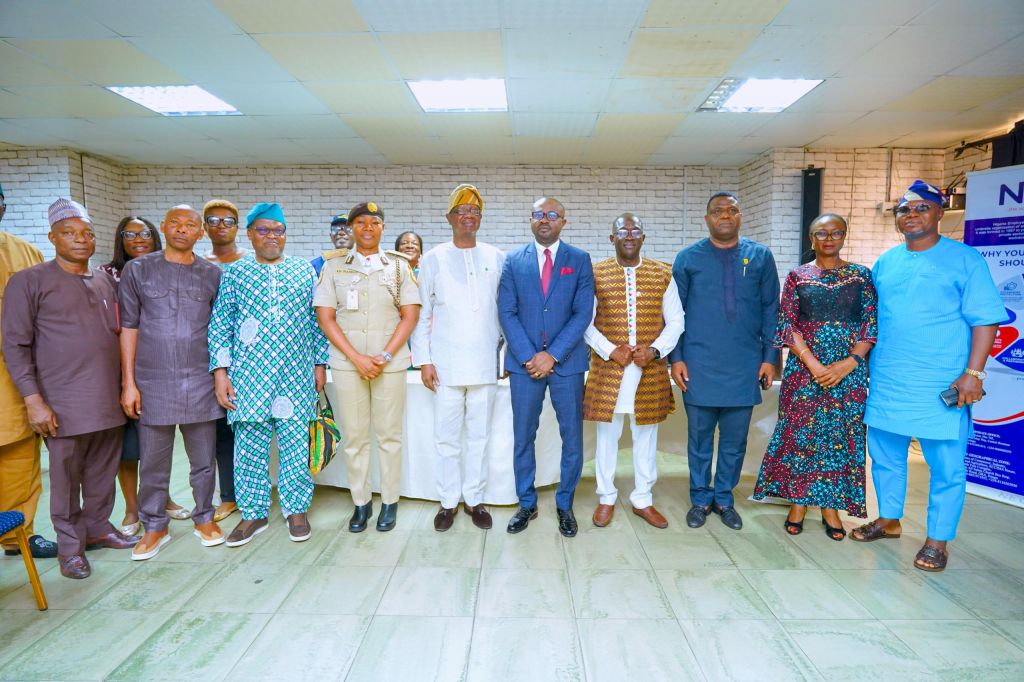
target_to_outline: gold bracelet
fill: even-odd
[[[803,354],[808,352],[810,349],[808,348],[810,347],[806,348],[798,354],[798,359],[802,361],[803,355]]]

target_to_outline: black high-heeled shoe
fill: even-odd
[[[789,521],[788,514],[784,522],[784,528],[789,535],[794,536],[801,534],[803,530],[803,518],[800,522]]]
[[[834,541],[841,541],[845,538],[847,534],[846,530],[842,527],[835,528],[828,525],[824,518],[822,518],[822,523],[825,529],[825,534]]]

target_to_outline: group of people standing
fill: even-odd
[[[382,474],[378,532],[396,527],[400,491],[406,370],[414,366],[433,395],[438,508],[433,527],[446,532],[462,508],[479,529],[493,526],[484,501],[490,416],[500,378],[509,377],[513,414],[513,465],[519,505],[506,529],[519,534],[538,516],[535,442],[545,395],[550,395],[561,437],[561,465],[555,503],[559,532],[569,538],[579,531],[572,504],[583,466],[583,420],[597,422],[595,526],[613,523],[619,436],[628,415],[633,439],[632,512],[657,529],[669,524],[654,505],[658,425],[675,409],[671,380],[681,389],[687,417],[691,507],[685,521],[695,529],[712,513],[733,530],[743,525],[734,503],[753,408],[772,382],[781,347],[790,349],[783,376],[778,420],[753,495],[791,501],[785,532],[800,534],[807,507],[820,507],[826,533],[836,541],[847,536],[838,512],[865,518],[865,440],[870,448],[881,517],[851,532],[858,542],[899,537],[910,437],[919,438],[932,473],[927,541],[914,564],[924,570],[943,570],[963,503],[971,404],[981,399],[985,361],[1005,312],[984,263],[975,251],[938,235],[942,193],[918,180],[895,207],[896,225],[907,241],[880,257],[873,270],[841,259],[849,227],[840,215],[823,214],[809,228],[815,260],[790,272],[779,303],[779,278],[770,249],[740,235],[742,216],[737,195],[718,191],[706,205],[707,237],[681,250],[672,266],[641,255],[647,227],[636,213],[623,213],[611,222],[612,257],[599,261],[560,238],[568,222],[562,202],[543,196],[530,209],[531,242],[507,254],[477,239],[486,203],[476,186],[461,184],[450,193],[446,216],[453,239],[426,252],[415,232],[400,234],[395,250],[383,250],[384,209],[370,200],[331,220],[334,247],[312,262],[286,255],[287,221],[278,203],[256,203],[244,219],[250,250],[236,244],[240,213],[228,200],[171,207],[157,229],[139,217],[122,220],[111,266],[91,269],[96,237],[85,206],[60,198],[48,210],[54,260],[0,231],[4,276],[1,346],[14,397],[6,422],[20,424],[0,447],[1,506],[33,511],[40,491],[39,436],[48,443],[55,544],[34,534],[32,554],[59,557],[61,574],[82,579],[92,572],[84,551],[93,547],[130,548],[136,561],[155,557],[170,539],[168,519],[182,515],[168,493],[175,432],[181,432],[189,462],[194,534],[203,546],[242,546],[267,529],[273,499],[269,460],[273,440],[279,456],[278,503],[292,541],[308,540],[314,484],[308,463],[309,431],[330,371],[354,509],[347,529],[362,533],[374,515],[370,475],[371,429]],[[119,471],[126,502],[135,497],[134,460],[138,461],[138,517],[129,503],[121,530],[109,523]],[[226,537],[218,523],[238,509],[242,519]],[[958,390],[956,407],[947,408],[937,395],[951,386]],[[213,248],[204,258],[194,248],[205,232]],[[219,473],[221,506],[212,505]]]

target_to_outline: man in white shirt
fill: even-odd
[[[419,285],[422,310],[411,340],[413,363],[420,368],[423,384],[436,394],[434,402],[434,427],[440,507],[434,519],[435,530],[443,532],[451,528],[461,499],[474,524],[481,529],[491,529],[492,519],[482,502],[488,468],[486,458],[490,417],[495,396],[498,376],[498,351],[501,331],[497,310],[497,291],[505,254],[498,249],[476,239],[482,218],[483,200],[476,187],[461,183],[450,195],[447,219],[452,229],[452,240],[428,251],[420,260]],[[466,433],[466,449],[462,452],[463,427]]]
[[[653,505],[652,488],[657,479],[656,452],[658,425],[675,408],[665,359],[683,331],[684,314],[669,264],[640,257],[645,237],[642,220],[632,213],[624,213],[614,221],[609,239],[615,247],[615,256],[594,265],[595,291],[594,318],[583,338],[594,351],[584,394],[584,419],[596,422],[596,473],[599,502],[592,519],[595,526],[604,527],[611,522],[617,495],[614,482],[619,440],[625,416],[631,416],[635,486],[630,498],[633,512],[655,527],[664,529],[669,524]]]

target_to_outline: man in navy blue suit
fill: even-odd
[[[531,227],[535,240],[510,253],[505,261],[499,285],[498,302],[499,315],[507,344],[505,368],[510,374],[514,437],[514,471],[520,508],[508,523],[508,533],[521,533],[537,515],[535,439],[545,394],[549,390],[558,421],[562,445],[560,481],[556,494],[556,505],[560,532],[567,537],[575,536],[578,529],[572,509],[574,493],[580,478],[583,461],[582,443],[584,374],[589,366],[589,350],[582,338],[593,317],[594,284],[591,260],[587,253],[560,240],[560,233],[566,223],[564,207],[557,199],[545,197],[533,203]]]

